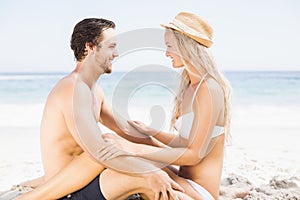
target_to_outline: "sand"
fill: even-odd
[[[300,107],[292,110],[285,108],[272,109],[272,115],[266,106],[262,108],[252,107],[254,108],[244,109],[235,108],[232,119],[232,132],[233,138],[231,146],[227,146],[222,180],[222,185],[226,186],[226,190],[220,200],[234,199],[225,195],[239,188],[252,188],[249,195],[243,198],[245,200],[271,200],[282,199],[293,200],[300,199],[300,149],[299,140],[300,128],[299,119]],[[43,174],[43,170],[40,157],[38,127],[8,127],[0,126],[0,134],[0,191],[4,191],[10,189],[12,185],[37,177]]]

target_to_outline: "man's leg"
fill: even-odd
[[[129,197],[130,195],[140,193],[143,199],[148,200],[153,200],[155,197],[155,195],[144,178],[124,174],[108,169],[106,169],[101,173],[100,178],[100,187],[103,194],[107,200],[123,200]],[[176,192],[181,199],[189,200],[190,199],[199,199],[201,198],[192,198],[187,195],[192,193],[194,197],[195,197],[195,192],[189,184],[189,183],[185,182],[179,177],[177,178],[180,179],[180,185],[185,189],[186,193]]]
[[[131,176],[108,169],[106,169],[101,173],[100,178],[100,188],[103,194],[107,200],[113,200],[111,199],[118,200],[123,200],[129,197],[130,195],[138,193],[142,195],[143,199],[147,200],[150,199],[154,199],[154,194],[150,189],[146,187],[145,181],[142,177]],[[146,196],[143,194],[147,194]]]
[[[35,188],[44,183],[44,176],[41,177],[40,177],[30,180],[28,180],[19,184],[19,185],[28,187]]]
[[[64,197],[59,199],[60,200],[98,200],[106,200],[102,193],[100,189],[99,183],[99,176],[98,176],[87,185],[83,188],[75,192]]]

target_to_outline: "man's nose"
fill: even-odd
[[[118,57],[119,55],[118,51],[116,49],[113,54],[114,57]]]
[[[169,53],[166,49],[165,54],[165,56],[168,57],[171,55]]]

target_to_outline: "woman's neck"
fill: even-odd
[[[188,64],[186,67],[186,69],[188,73],[188,75],[190,79],[190,85],[192,86],[199,83],[203,77],[206,73],[204,70],[198,69],[191,64]]]

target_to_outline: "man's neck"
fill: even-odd
[[[93,68],[89,66],[88,65],[87,63],[83,62],[77,62],[76,67],[74,71],[76,73],[77,73],[81,80],[85,82],[89,87],[91,90],[99,78],[103,73],[95,71],[93,71]]]

